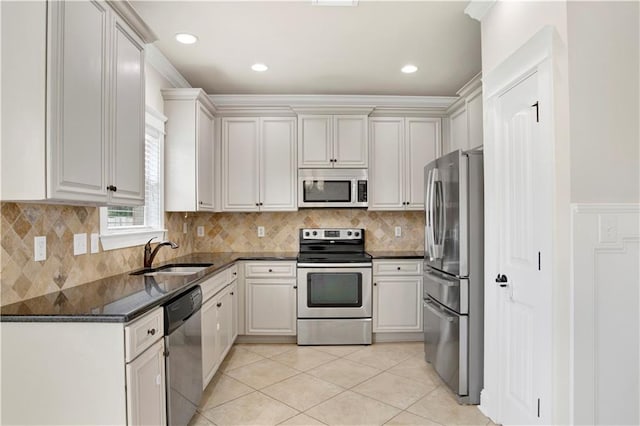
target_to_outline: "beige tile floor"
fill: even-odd
[[[492,423],[474,406],[461,406],[424,359],[422,343],[381,343],[368,346],[325,346],[299,347],[293,344],[238,344],[232,348],[212,381],[204,392],[202,403],[192,421],[191,426],[218,425],[465,425],[486,425]]]

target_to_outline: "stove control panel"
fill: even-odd
[[[301,230],[301,239],[318,240],[359,240],[363,239],[364,233],[364,229],[357,228],[353,229],[337,228],[331,228],[327,229],[323,228],[310,228]]]

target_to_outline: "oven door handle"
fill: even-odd
[[[423,306],[430,310],[432,313],[442,320],[449,322],[453,322],[456,318],[456,316],[450,315],[448,315],[444,312],[436,305],[430,299],[426,299],[428,300],[425,300]]]
[[[297,267],[308,268],[317,268],[321,269],[330,268],[368,268],[372,267],[372,263],[297,263]]]

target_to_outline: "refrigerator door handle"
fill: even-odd
[[[438,181],[438,185],[439,189],[438,194],[440,198],[439,207],[439,224],[440,228],[438,245],[440,246],[440,250],[439,257],[442,257],[444,246],[446,225],[445,202],[445,198],[444,189],[442,181]]]
[[[425,249],[429,257],[433,260],[432,242],[431,238],[431,234],[433,226],[432,219],[433,221],[431,198],[431,182],[433,171],[432,169],[428,171],[427,178],[425,184],[425,188],[426,192],[425,197],[426,227],[425,228]]]
[[[443,311],[436,306],[430,299],[426,299],[424,302],[423,306],[430,310],[430,311],[440,319],[448,322],[452,322],[457,318],[456,316],[448,315]]]
[[[438,168],[432,170],[430,182],[429,187],[429,198],[430,230],[429,234],[430,240],[430,256],[431,260],[435,260],[439,258],[438,254],[436,250],[435,231],[435,225],[434,221],[435,217],[435,202],[434,197],[435,187],[435,183],[437,176]]]

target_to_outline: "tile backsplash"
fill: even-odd
[[[205,226],[205,237],[194,237],[193,247],[196,252],[251,251],[298,251],[298,232],[299,228],[320,227],[343,227],[366,228],[365,241],[367,250],[407,250],[411,251],[424,249],[424,211],[392,212],[367,211],[363,209],[302,209],[296,212],[227,213],[197,214],[193,220],[193,226]],[[265,237],[261,238],[257,236],[257,226],[265,226]],[[394,226],[402,226],[402,237],[394,237]]]
[[[1,215],[0,234],[1,249],[0,254],[1,267],[0,304],[4,305],[79,285],[91,281],[143,267],[143,250],[141,246],[74,256],[73,251],[73,233],[98,233],[100,227],[99,208],[82,206],[52,205],[2,202],[0,206]],[[181,246],[175,250],[161,250],[158,254],[157,260],[165,260],[192,252],[191,239],[182,232],[183,214],[170,213],[165,216],[165,226],[168,231],[168,238]],[[47,236],[46,261],[34,262],[33,244],[35,236]]]
[[[79,285],[88,282],[140,268],[144,262],[142,246],[73,256],[73,233],[99,233],[99,208],[95,207],[2,202],[0,206],[1,267],[0,304],[4,305]],[[306,227],[358,227],[366,229],[366,248],[370,250],[423,250],[424,213],[419,211],[411,212],[371,212],[359,209],[305,209],[295,212],[227,213],[166,213],[165,226],[168,231],[168,238],[181,246],[176,250],[160,250],[157,259],[161,261],[196,252],[231,252],[298,251],[298,229]],[[47,236],[47,260],[39,262],[33,261],[34,236]],[[402,237],[394,237],[394,226],[402,226]],[[257,226],[265,226],[265,237],[258,238]],[[204,237],[196,237],[197,226],[204,226]],[[187,224],[188,234],[183,234],[183,223]]]

